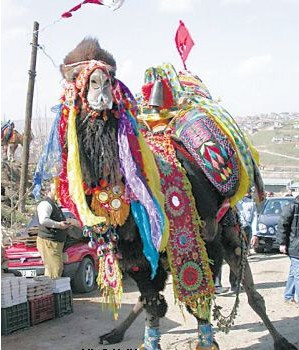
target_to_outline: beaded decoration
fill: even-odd
[[[97,246],[97,253],[99,260],[99,271],[97,279],[97,282],[102,291],[102,296],[107,306],[113,309],[112,310],[116,320],[118,316],[118,310],[121,306],[122,290],[122,274],[118,262],[117,242],[119,238],[114,228],[110,226],[106,231],[105,226],[101,225],[91,227],[85,226],[83,229],[83,235],[91,240],[88,244],[91,248]],[[103,308],[105,306],[103,302],[102,304]]]

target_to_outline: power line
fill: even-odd
[[[46,52],[45,45],[40,45],[42,44],[35,45],[32,43],[29,44],[34,47],[35,46],[36,48],[41,50],[44,54],[51,62],[55,68],[59,68],[59,67],[55,62],[53,58],[52,59],[51,55]]]

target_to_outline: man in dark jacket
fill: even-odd
[[[39,227],[37,241],[37,248],[41,255],[45,268],[45,275],[53,279],[61,277],[63,270],[63,249],[66,238],[66,229],[70,227],[70,223],[66,222],[64,214],[55,201],[56,191],[55,185],[52,183],[47,193],[47,197],[38,204],[37,209],[37,214],[39,223]]]
[[[280,244],[280,252],[289,255],[291,263],[288,279],[285,290],[284,297],[286,302],[295,302],[298,306],[299,300],[299,196],[297,196],[293,202],[283,208],[283,211],[278,223],[278,240]]]

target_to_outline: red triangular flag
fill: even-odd
[[[180,19],[180,23],[176,33],[175,40],[177,49],[182,59],[185,70],[186,68],[187,70],[185,62],[187,58],[190,51],[194,45],[194,43],[189,33],[189,32],[182,21]]]
[[[72,12],[74,12],[81,8],[81,4],[82,5],[89,3],[98,5],[102,5],[107,6],[112,9],[115,10],[122,6],[124,0],[83,0],[83,1],[68,11],[62,14],[61,17],[63,18],[67,18],[72,17]]]
[[[82,3],[83,4],[90,3],[99,5],[103,5],[101,0],[84,0],[84,1],[80,3],[68,11],[62,14],[61,17],[66,18],[72,17],[72,12],[74,12],[81,8]]]
[[[92,3],[100,5],[104,5],[102,3],[102,1],[98,0],[86,0],[82,3],[84,4],[88,3]]]

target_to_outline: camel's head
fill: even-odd
[[[81,98],[82,108],[92,115],[100,115],[101,112],[105,110],[110,110],[115,100],[114,84],[115,82],[114,78],[116,70],[116,63],[111,54],[101,48],[97,40],[90,38],[86,38],[78,44],[78,46],[65,57],[64,62],[61,66],[61,73],[68,83],[66,90],[71,87],[72,93]]]

